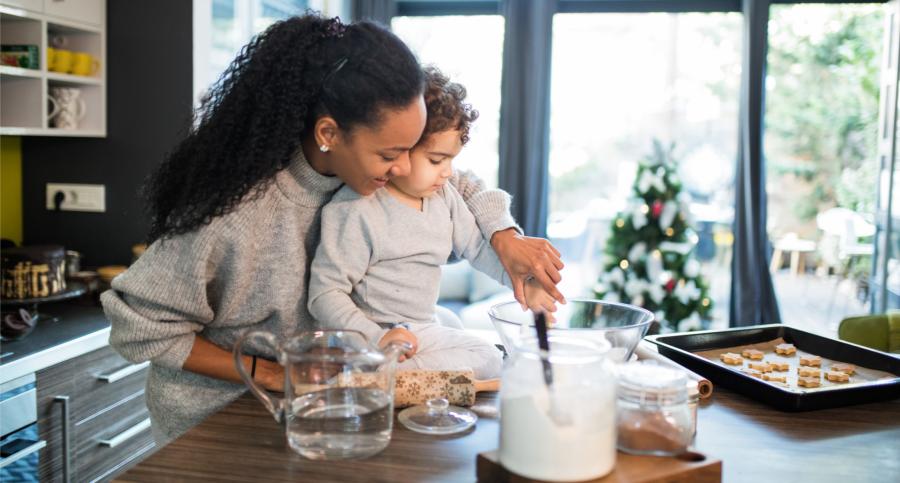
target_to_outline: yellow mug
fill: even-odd
[[[90,54],[82,52],[75,52],[72,59],[71,72],[73,74],[83,76],[90,76],[95,74],[99,68],[99,61],[91,56]]]
[[[52,63],[48,63],[48,66],[51,71],[62,73],[67,73],[71,71],[73,58],[73,54],[70,50],[54,49]]]
[[[52,66],[54,63],[56,49],[52,48],[53,47],[48,47],[46,50],[47,54],[46,59],[47,70],[52,70]]]

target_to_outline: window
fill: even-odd
[[[879,86],[884,15],[881,5],[773,5],[770,12],[768,64],[766,84],[765,141],[768,202],[768,235],[776,247],[771,267],[783,320],[796,325],[834,332],[842,317],[868,313],[868,291],[872,260],[876,193]],[[815,303],[808,293],[825,294],[828,304]]]
[[[466,15],[468,16],[406,17],[395,17],[392,21],[392,30],[410,46],[422,63],[435,65],[453,81],[464,85],[469,93],[467,99],[480,114],[472,129],[469,142],[454,162],[455,167],[473,171],[490,187],[497,187],[499,157],[498,152],[501,74],[504,22],[500,15]]]
[[[699,237],[695,253],[712,287],[715,308],[714,323],[727,326],[730,288],[731,234],[734,198],[733,181],[738,139],[738,117],[743,19],[741,13],[642,13],[638,14],[568,13],[554,15],[551,89],[550,174],[548,237],[561,250],[576,293],[589,293],[603,264],[603,249],[610,225],[629,197],[638,161],[652,153],[654,139],[675,146],[675,157],[680,160],[679,169],[684,188],[692,198],[691,208]]]
[[[210,85],[218,79],[241,49],[254,36],[276,21],[305,12],[308,4],[307,0],[194,0],[194,81],[195,103],[199,103],[200,99]]]

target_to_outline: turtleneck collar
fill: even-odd
[[[333,194],[343,183],[337,176],[326,176],[316,172],[305,157],[302,147],[298,148],[289,166],[276,175],[276,183],[283,194],[291,200],[301,205],[309,207],[316,207],[320,206],[330,199]]]

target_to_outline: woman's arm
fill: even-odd
[[[565,303],[565,298],[555,285],[561,281],[561,276],[559,272],[564,266],[560,258],[560,253],[547,239],[524,236],[512,228],[495,233],[491,238],[491,244],[512,281],[516,298],[521,303],[525,302],[524,284],[532,277],[558,302]]]
[[[503,284],[513,288],[512,281],[491,245],[484,239],[479,231],[474,218],[465,205],[461,197],[451,185],[444,188],[443,195],[451,214],[453,230],[453,245],[454,254],[469,261],[474,268],[488,275]],[[555,301],[547,293],[534,279],[528,279],[522,288],[525,301],[523,305],[523,311],[526,307],[536,310],[556,311]]]
[[[471,172],[456,170],[449,181],[460,194],[474,217],[485,239],[489,240],[511,280],[516,300],[526,305],[524,287],[525,281],[533,276],[557,301],[564,302],[564,297],[555,286],[561,279],[559,272],[564,266],[559,253],[547,240],[522,235],[509,210],[510,204],[510,195],[499,189],[488,190],[480,179]]]
[[[223,249],[227,242],[216,238],[213,230],[200,230],[192,233],[177,236],[151,245],[132,267],[112,282],[112,289],[102,293],[103,309],[111,323],[110,344],[120,354],[131,362],[151,361],[155,365],[171,369],[192,371],[207,376],[241,383],[230,349],[217,346],[200,335],[205,326],[216,317],[207,290],[210,268],[234,263],[234,251]],[[269,389],[278,389],[280,385],[280,365],[258,357],[255,379]],[[243,356],[249,374],[253,356]]]
[[[215,378],[240,383],[244,383],[234,365],[232,352],[215,345],[204,338],[197,336],[194,340],[193,346],[182,367],[185,370]],[[256,358],[255,371],[252,371],[253,365],[253,356],[245,355],[241,357],[246,374],[253,374],[253,379],[262,386],[269,390],[282,392],[284,388],[284,372],[282,367],[276,362],[259,357]]]
[[[129,269],[111,282],[112,289],[102,293],[101,300],[105,314],[111,323],[110,344],[118,353],[131,362],[151,361],[156,365],[172,369],[180,369],[191,351],[196,337],[216,316],[208,298],[206,278],[210,264],[215,264],[223,252],[216,248],[220,245],[213,235],[201,230],[153,243]]]

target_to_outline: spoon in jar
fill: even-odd
[[[544,311],[539,311],[535,313],[535,326],[537,333],[539,352],[543,370],[543,377],[547,390],[549,402],[548,413],[550,419],[559,426],[566,426],[572,424],[571,416],[566,412],[561,409],[561,405],[557,395],[553,387],[553,374],[552,367],[549,357],[549,343],[547,327]]]

